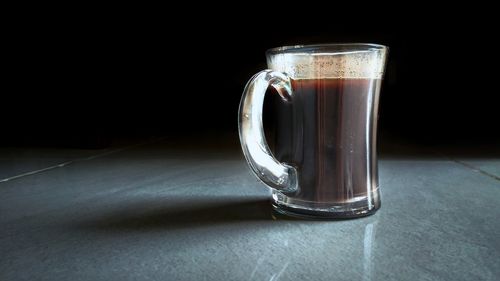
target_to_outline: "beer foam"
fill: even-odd
[[[302,46],[291,47],[292,51],[287,47],[281,51],[280,48],[268,51],[267,60],[268,67],[276,71],[284,72],[292,78],[297,79],[339,78],[354,79],[381,79],[383,75],[385,63],[386,51],[386,47],[365,50],[329,52],[301,52]]]

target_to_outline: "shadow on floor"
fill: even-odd
[[[202,198],[171,197],[156,201],[148,200],[136,202],[125,201],[121,206],[97,210],[99,214],[92,218],[76,224],[79,230],[113,232],[132,231],[145,232],[153,230],[170,230],[237,223],[255,221],[290,220],[295,220],[281,215],[273,211],[269,199],[261,198],[230,197],[220,198]]]

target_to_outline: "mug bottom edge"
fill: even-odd
[[[328,207],[323,204],[321,206],[315,206],[310,203],[306,205],[291,204],[286,202],[289,200],[278,200],[280,199],[284,199],[285,195],[279,194],[282,196],[273,196],[272,205],[274,211],[278,214],[288,216],[305,219],[349,219],[369,216],[375,214],[381,205],[380,200],[379,190],[378,188],[372,192],[371,196],[367,197],[363,200],[348,204],[332,204]]]

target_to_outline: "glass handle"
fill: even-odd
[[[239,132],[243,153],[250,167],[257,177],[270,187],[283,192],[295,192],[297,189],[297,172],[295,168],[284,163],[280,163],[272,154],[266,141],[263,128],[262,113],[264,98],[268,87],[271,86],[277,90],[284,102],[290,102],[292,97],[290,78],[284,73],[269,70],[265,70],[258,73],[251,78],[247,84],[244,90],[239,109]]]

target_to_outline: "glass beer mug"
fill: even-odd
[[[239,109],[239,134],[244,155],[251,169],[260,180],[272,189],[272,206],[280,213],[295,216],[317,218],[350,218],[373,214],[380,206],[376,149],[377,116],[379,95],[388,47],[372,44],[326,44],[318,45],[281,47],[268,50],[266,54],[268,69],[255,74],[245,87]],[[263,103],[268,87],[273,87],[280,96],[282,103],[272,108],[276,121],[276,146],[273,154],[270,150],[265,139],[262,118]]]

